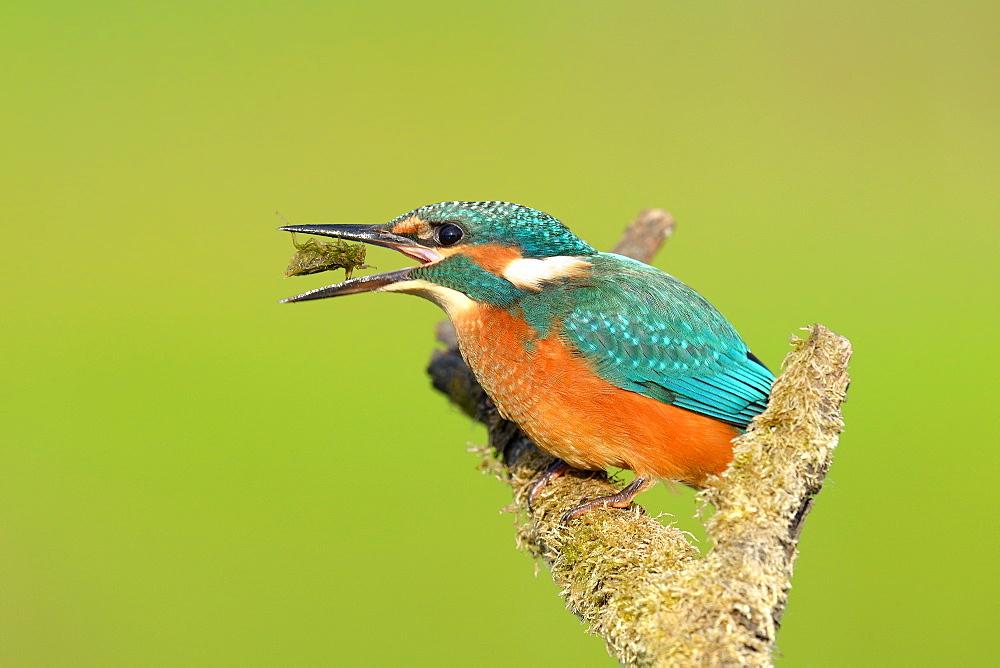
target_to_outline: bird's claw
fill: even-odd
[[[535,499],[549,482],[561,476],[571,468],[568,464],[560,459],[556,459],[548,468],[532,485],[529,489],[527,497],[527,506],[530,513],[534,513],[534,508],[533,503]]]
[[[632,504],[633,498],[656,482],[637,476],[632,482],[616,494],[597,498],[581,503],[563,514],[558,524],[565,526],[571,521],[596,508],[607,506],[623,509],[629,508]]]

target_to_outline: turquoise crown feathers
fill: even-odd
[[[570,231],[564,224],[550,215],[529,207],[509,202],[495,201],[469,202],[455,201],[427,205],[417,208],[390,221],[390,227],[402,220],[414,216],[431,223],[453,222],[465,228],[469,241],[478,244],[491,244],[509,245],[514,241],[521,247],[523,256],[527,258],[540,258],[564,255],[595,255],[597,251]]]

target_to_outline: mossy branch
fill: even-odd
[[[602,496],[618,491],[603,474],[569,474],[550,483],[529,512],[525,493],[551,462],[513,423],[503,420],[458,353],[453,330],[444,322],[437,331],[447,350],[435,352],[429,370],[436,388],[489,429],[489,446],[484,451],[486,465],[511,484],[515,498],[509,509],[517,514],[517,545],[547,562],[569,608],[606,640],[610,653],[629,665],[770,665],[802,526],[829,468],[842,424],[840,409],[848,386],[847,364],[851,354],[850,342],[819,324],[811,326],[807,340],[796,338],[774,385],[768,407],[736,442],[731,468],[698,496],[716,511],[705,524],[713,546],[703,558],[684,533],[672,526],[663,526],[636,506],[630,511],[599,508],[564,526],[559,524],[560,516],[583,498]],[[647,262],[673,230],[673,220],[666,212],[654,210],[642,212],[616,248]]]

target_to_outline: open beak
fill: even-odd
[[[344,224],[312,224],[308,225],[290,225],[279,227],[279,231],[297,232],[314,235],[332,237],[390,248],[398,251],[425,264],[439,260],[443,257],[432,249],[419,245],[409,238],[391,233],[376,225]],[[349,279],[343,282],[310,291],[279,301],[283,303],[312,300],[378,290],[390,284],[406,280],[413,267]]]

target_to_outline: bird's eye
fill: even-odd
[[[461,227],[452,223],[445,223],[438,228],[436,232],[437,241],[443,246],[450,246],[459,242],[464,237],[464,232]]]

